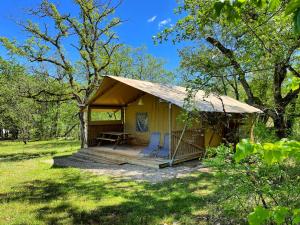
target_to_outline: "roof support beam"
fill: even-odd
[[[142,92],[140,93],[128,102],[126,105],[127,107],[127,105],[132,103],[136,101],[147,93],[143,92]]]
[[[124,108],[124,105],[90,105],[89,107],[92,109],[122,109],[123,106]]]
[[[97,99],[108,92],[108,91],[112,90],[115,86],[119,84],[119,82],[117,81],[115,82],[111,85],[101,92],[96,94],[92,99],[90,102],[91,104]]]

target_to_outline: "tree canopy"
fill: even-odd
[[[210,1],[202,0],[196,1],[186,0],[177,8],[177,13],[184,15],[173,27],[166,29],[157,36],[157,40],[162,42],[171,38],[175,43],[187,40],[193,41],[194,45],[181,51],[182,60],[181,65],[197,77],[198,88],[216,83],[219,91],[225,94],[229,92],[233,93],[235,97],[261,109],[273,120],[279,137],[285,137],[290,124],[288,120],[293,118],[293,115],[286,116],[287,109],[296,101],[300,91],[300,86],[298,82],[300,75],[298,68],[299,60],[298,52],[300,45],[299,35],[294,32],[292,15],[286,16],[287,3],[283,1],[273,6],[274,8],[270,11],[268,3],[259,7],[252,1],[239,5],[237,16],[233,19],[226,13],[216,15],[216,5],[220,1]]]

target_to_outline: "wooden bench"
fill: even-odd
[[[101,135],[101,137],[97,137],[96,139],[98,142],[98,146],[100,146],[103,140],[104,141],[108,141],[113,142],[115,143],[113,148],[115,149],[117,146],[117,145],[121,144],[125,142],[127,142],[129,133],[119,132],[102,132]]]
[[[103,137],[99,137],[95,139],[100,140],[104,140],[113,142],[117,141],[117,139],[107,138]]]
[[[97,145],[100,146],[103,140],[104,141],[117,142],[117,139],[103,137],[99,137],[95,139],[99,142],[98,143]]]

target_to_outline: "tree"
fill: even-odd
[[[240,16],[239,9],[244,5],[249,3],[256,6],[257,7],[262,8],[267,6],[270,11],[274,11],[277,8],[282,4],[286,4],[285,11],[286,16],[293,15],[293,22],[295,30],[296,33],[300,33],[300,20],[297,18],[300,18],[300,2],[297,0],[263,0],[259,1],[255,0],[220,0],[216,2],[215,1],[214,7],[217,15],[220,16],[221,12],[225,14],[229,20],[234,20],[235,18]]]
[[[121,76],[134,79],[145,80],[156,82],[167,83],[172,83],[174,79],[173,72],[169,71],[164,68],[166,62],[161,58],[157,58],[147,52],[147,48],[145,46],[134,48],[125,45],[118,49],[113,56],[111,64],[107,68],[107,74],[109,74],[117,76]]]
[[[10,132],[10,138],[17,139],[39,139],[37,140],[66,136],[65,133],[70,134],[68,125],[78,127],[78,123],[74,116],[78,114],[74,100],[64,99],[61,98],[58,102],[57,96],[50,96],[44,92],[54,93],[59,93],[59,90],[64,90],[66,86],[63,81],[58,81],[44,74],[45,75],[31,73],[23,66],[17,63],[13,60],[8,61],[0,58],[0,116],[0,130],[4,129]],[[43,92],[40,92],[41,88]]]
[[[52,3],[47,0],[43,0],[38,8],[30,10],[30,14],[38,18],[39,23],[34,23],[31,21],[19,23],[21,26],[30,37],[26,42],[20,44],[3,37],[0,40],[5,47],[12,53],[25,57],[31,62],[43,63],[49,67],[48,73],[52,72],[54,66],[61,70],[62,77],[60,79],[67,81],[68,86],[63,92],[57,93],[47,92],[43,90],[39,91],[39,94],[54,96],[58,97],[57,100],[66,99],[73,99],[77,102],[79,109],[79,113],[81,136],[81,147],[87,146],[86,129],[86,118],[83,111],[87,104],[88,100],[98,86],[101,80],[101,76],[106,67],[110,64],[112,55],[119,46],[116,42],[117,38],[112,29],[120,24],[121,20],[112,16],[119,3],[113,6],[111,5],[111,1],[104,3],[99,3],[93,0],[75,0],[74,3],[79,9],[79,15],[73,16],[69,13],[63,13]],[[71,50],[67,47],[67,43],[72,43],[72,53],[80,56],[79,62],[73,62],[68,57],[67,50]],[[42,25],[42,21],[46,19],[52,22],[47,21]],[[53,24],[50,30],[49,24]],[[83,70],[78,70],[78,68],[83,68]],[[58,78],[56,74],[52,76]],[[31,95],[37,96],[36,93]],[[85,73],[78,73],[83,71]]]
[[[176,42],[187,40],[195,41],[200,48],[190,53],[196,63],[194,65],[190,64],[199,75],[199,79],[203,81],[203,76],[213,77],[222,74],[222,77],[229,82],[234,82],[235,76],[243,91],[241,95],[245,96],[246,102],[263,110],[269,116],[273,119],[276,130],[277,136],[281,138],[286,136],[289,128],[289,119],[286,115],[287,108],[297,99],[300,91],[300,85],[294,85],[293,88],[285,89],[294,78],[300,78],[300,74],[298,69],[299,57],[297,53],[300,46],[300,36],[294,32],[292,22],[293,16],[286,16],[285,11],[287,6],[285,1],[281,2],[270,11],[267,4],[257,8],[255,3],[241,4],[238,17],[232,10],[232,14],[222,14],[217,17],[215,4],[220,1],[211,1],[201,0],[197,1],[189,0],[185,0],[183,4],[178,8],[178,12],[187,15],[178,21],[175,26],[166,29],[156,37],[161,41],[167,40],[170,36]],[[264,77],[263,81],[268,83],[264,90],[272,92],[267,100],[262,98],[260,91],[253,85],[258,77]],[[234,16],[234,20],[230,19]]]
[[[26,99],[21,99],[16,93],[18,90],[15,85],[16,79],[22,83],[26,82],[24,75],[25,73],[25,69],[19,65],[13,62],[9,62],[4,60],[0,58],[0,115],[0,130],[4,129],[12,133],[14,138],[18,138],[19,136],[26,137],[30,128],[32,119],[32,114],[36,108],[32,104],[32,100]]]

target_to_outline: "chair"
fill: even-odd
[[[169,155],[169,144],[170,136],[168,133],[164,135],[164,143],[163,145],[159,150],[156,156],[159,157],[163,158],[167,158]]]
[[[151,135],[149,145],[140,152],[140,154],[145,155],[143,156],[148,156],[156,154],[154,153],[159,149],[160,137],[160,132],[153,132]]]

